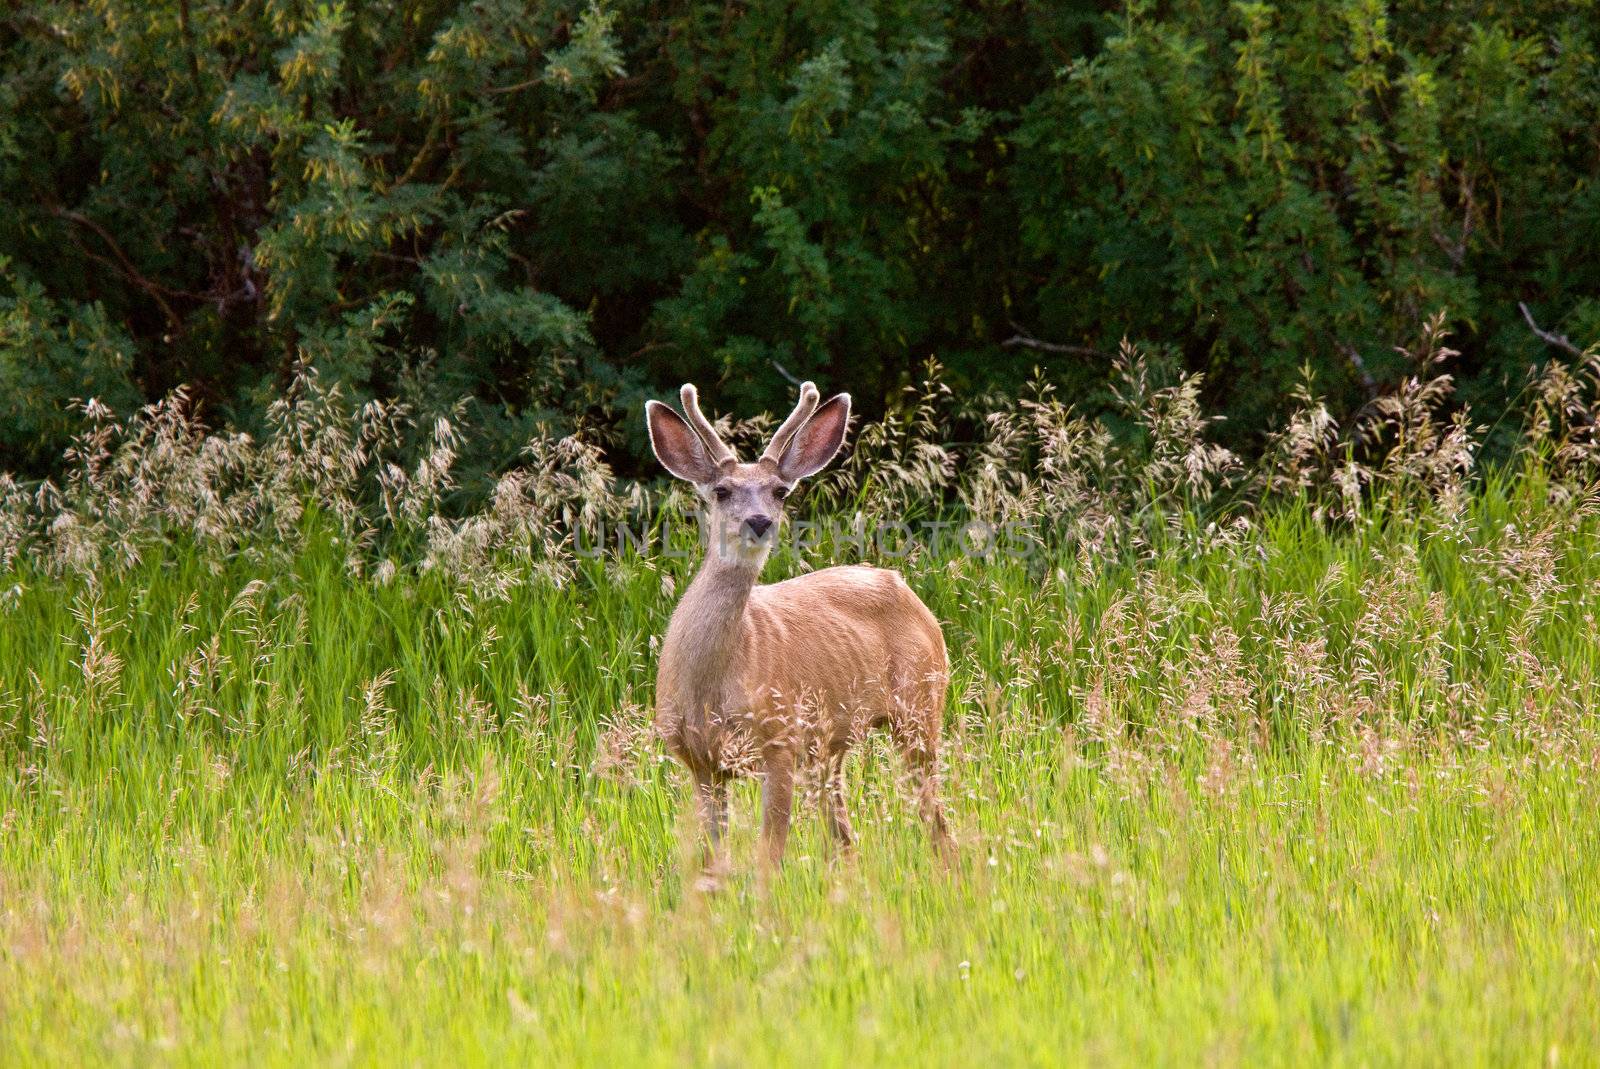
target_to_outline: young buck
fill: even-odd
[[[815,474],[832,460],[845,438],[851,399],[842,393],[819,405],[816,386],[803,383],[799,402],[756,463],[741,463],[701,412],[692,384],[680,390],[687,420],[661,402],[647,402],[647,424],[654,453],[670,473],[692,484],[707,504],[709,543],[705,560],[674,611],[660,653],[656,697],[658,729],[674,754],[692,773],[712,864],[727,823],[727,782],[745,772],[762,776],[762,860],[775,867],[782,857],[789,828],[795,766],[810,759],[823,763],[823,799],[833,836],[846,848],[854,840],[844,799],[843,758],[868,729],[885,725],[905,754],[922,814],[941,853],[949,853],[950,841],[938,795],[938,750],[948,667],[940,624],[897,572],[864,566],[832,567],[766,586],[756,582],[782,522],[785,500],[798,481]]]

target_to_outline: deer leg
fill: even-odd
[[[854,836],[845,800],[843,767],[845,754],[841,752],[828,758],[823,804],[827,807],[830,831],[841,849],[848,850],[854,845]]]
[[[954,856],[954,843],[949,831],[940,799],[940,783],[938,762],[939,730],[938,710],[941,703],[936,703],[926,710],[901,707],[899,716],[890,717],[891,730],[902,750],[921,817],[926,824],[936,850],[947,860]]]
[[[949,831],[939,794],[939,774],[936,748],[924,747],[907,749],[907,759],[912,772],[920,815],[926,824],[935,847],[939,854],[947,859],[954,856],[954,843]]]
[[[714,870],[719,862],[722,840],[727,829],[728,815],[728,791],[726,781],[715,777],[697,779],[695,791],[697,804],[705,839],[702,863],[708,871]]]
[[[761,835],[764,865],[773,870],[781,864],[791,820],[793,788],[793,756],[788,747],[769,749],[766,756],[766,770],[762,790],[763,823]]]

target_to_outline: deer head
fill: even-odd
[[[671,474],[692,484],[706,503],[712,553],[725,559],[764,561],[782,525],[785,502],[797,482],[820,471],[833,459],[842,444],[849,421],[850,395],[841,392],[820,405],[818,389],[809,381],[802,384],[799,401],[755,463],[741,463],[700,410],[695,386],[685,383],[680,394],[687,420],[664,403],[651,400],[646,405],[647,425],[654,454]]]

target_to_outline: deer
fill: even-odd
[[[696,387],[685,383],[680,392],[684,415],[656,400],[646,402],[646,422],[653,453],[670,474],[691,484],[703,503],[704,559],[675,607],[660,645],[656,686],[656,731],[693,778],[707,874],[716,873],[728,820],[729,782],[749,774],[761,780],[760,858],[763,875],[780,868],[790,828],[796,771],[815,761],[821,765],[821,800],[832,838],[845,853],[855,842],[845,798],[844,757],[875,728],[887,728],[905,760],[917,805],[938,853],[948,861],[954,851],[939,795],[939,747],[949,668],[940,622],[897,571],[862,565],[832,566],[766,585],[756,582],[782,528],[786,501],[797,484],[830,464],[845,440],[852,399],[842,392],[821,403],[816,385],[802,382],[798,403],[754,463],[741,462],[700,410]]]

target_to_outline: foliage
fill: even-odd
[[[1419,349],[1402,352],[1413,373],[1342,428],[1307,384],[1296,390],[1299,406],[1249,461],[1214,440],[1221,418],[1204,408],[1199,374],[1168,382],[1146,352],[1126,342],[1113,361],[1107,411],[1090,417],[1064,403],[1050,382],[1035,380],[1016,398],[961,399],[934,362],[897,408],[862,427],[841,461],[806,484],[790,508],[800,521],[845,517],[855,532],[912,522],[950,528],[975,522],[993,535],[1009,531],[1042,549],[1073,554],[1087,574],[1103,561],[1138,558],[1172,542],[1197,552],[1258,538],[1261,521],[1286,501],[1299,501],[1322,527],[1365,527],[1405,513],[1433,523],[1458,524],[1472,487],[1509,469],[1542,472],[1552,502],[1586,501],[1600,477],[1600,350],[1531,376],[1494,428],[1476,423],[1471,407],[1454,405],[1452,377],[1438,369],[1455,358],[1440,315],[1427,323]],[[82,406],[82,425],[62,459],[63,479],[30,483],[0,474],[0,565],[23,559],[43,574],[102,576],[160,558],[177,542],[220,569],[234,559],[285,564],[318,533],[335,530],[352,576],[431,570],[480,596],[502,597],[526,582],[569,580],[580,558],[619,549],[619,533],[656,538],[659,549],[686,532],[695,499],[682,488],[619,478],[592,436],[536,433],[475,504],[452,503],[473,431],[460,420],[466,403],[432,417],[403,402],[359,401],[307,368],[266,412],[261,436],[207,429],[183,389],[123,420],[98,400]],[[773,431],[774,419],[761,415],[718,424],[735,450],[754,456]],[[1502,462],[1485,467],[1479,458],[1491,433],[1514,434],[1522,435]],[[977,427],[977,441],[952,441],[951,427]],[[830,547],[848,557],[848,541]]]
[[[769,578],[859,559],[899,568],[942,621],[953,664],[943,761],[959,857],[940,872],[885,740],[866,743],[849,761],[859,858],[833,858],[817,821],[799,820],[786,869],[764,887],[752,875],[754,797],[735,799],[734,875],[712,896],[697,882],[689,784],[653,736],[650,710],[656,643],[700,551],[686,493],[620,479],[587,437],[540,432],[476,507],[448,501],[473,444],[460,417],[362,398],[304,368],[265,413],[260,436],[204,427],[182,390],[126,418],[89,401],[55,482],[0,477],[0,1063],[410,1061],[573,1063],[1183,1061],[1202,1048],[1224,1061],[1501,1062],[1554,1049],[1581,1063],[1600,1055],[1591,1021],[1600,896],[1595,703],[1600,700],[1600,356],[1552,365],[1526,385],[1506,464],[1481,463],[1485,429],[1451,399],[1453,349],[1434,318],[1396,390],[1341,427],[1308,386],[1258,459],[1219,445],[1198,375],[1173,379],[1139,346],[1118,352],[1103,415],[1074,412],[1047,381],[991,404],[952,389],[937,366],[796,501],[797,520],[842,521],[840,532],[780,548]],[[939,524],[957,537],[881,540],[858,527]],[[760,415],[722,428],[745,453],[774,427]],[[985,524],[1019,524],[1027,537],[1002,549],[981,537]]]
[[[689,786],[648,729],[653,645],[693,562],[652,551],[585,559],[479,596],[438,569],[351,571],[343,528],[318,523],[284,559],[218,558],[180,541],[125,567],[53,576],[22,560],[0,576],[0,1063],[350,1063],[773,1064],[1173,1062],[1203,1051],[1225,1061],[1494,1064],[1553,1049],[1582,1064],[1598,1054],[1592,1020],[1600,893],[1595,704],[1600,681],[1600,517],[1532,467],[1515,481],[1494,477],[1448,509],[1408,510],[1332,531],[1303,504],[1272,507],[1249,536],[1193,547],[1194,515],[1124,562],[1056,552],[1031,562],[932,551],[894,561],[943,620],[954,666],[946,771],[959,859],[940,871],[886,745],[866,745],[849,763],[859,858],[833,858],[808,796],[783,874],[763,890],[753,880],[755,790],[735,791],[732,880],[713,897],[696,892]]]
[[[1493,409],[1528,365],[1556,353],[1528,329],[1517,303],[1580,349],[1600,338],[1600,158],[1596,20],[1588,5],[1540,0],[1461,11],[1395,0],[1128,4],[1112,17],[1080,3],[747,4],[383,0],[359,4],[302,0],[40,0],[0,15],[0,291],[0,467],[46,474],[70,431],[69,402],[93,396],[122,416],[184,384],[205,423],[257,433],[306,366],[356,399],[395,398],[431,419],[468,397],[464,487],[506,466],[538,427],[556,436],[583,425],[624,471],[640,470],[639,400],[690,377],[732,409],[778,408],[793,374],[853,392],[870,415],[891,409],[931,355],[963,392],[1020,389],[1038,362],[1064,396],[1092,412],[1107,406],[1119,339],[1162,345],[1162,361],[1199,374],[1230,448],[1258,452],[1308,366],[1334,415],[1345,419],[1411,373],[1393,347],[1415,345],[1418,323],[1444,309],[1455,332],[1460,395]]]

